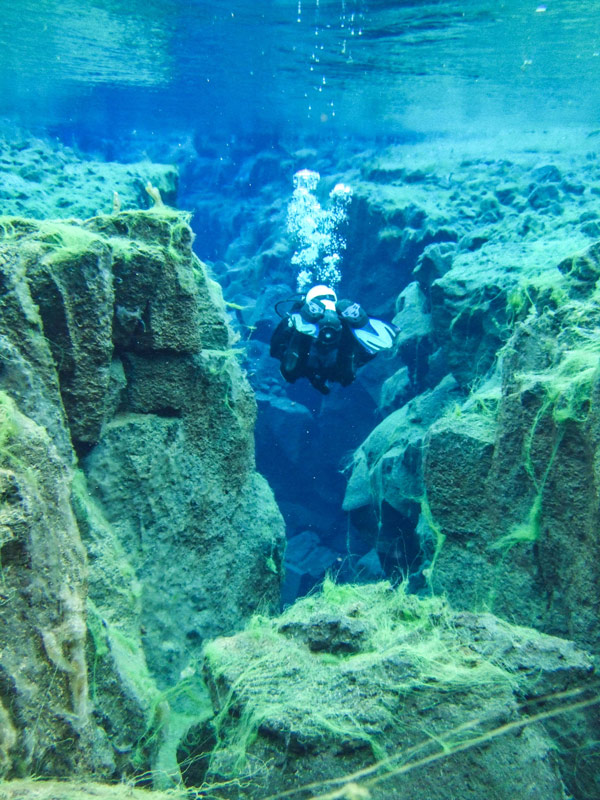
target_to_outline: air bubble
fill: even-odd
[[[292,263],[298,268],[297,285],[299,291],[306,289],[311,283],[322,282],[334,286],[342,279],[339,265],[341,258],[340,252],[346,248],[345,238],[339,231],[340,225],[347,220],[347,209],[352,196],[352,189],[344,184],[337,184],[329,194],[330,202],[329,208],[323,209],[314,194],[320,179],[319,173],[305,169],[294,174],[294,189],[292,197],[288,205],[287,226],[288,231],[296,240],[298,247],[292,258]]]

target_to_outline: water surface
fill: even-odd
[[[542,125],[597,125],[600,119],[600,0],[531,2],[524,0],[450,2],[396,2],[392,0],[293,0],[214,2],[182,0],[22,0],[18,3],[2,0],[0,19],[0,112],[24,123],[72,125],[107,131],[143,129],[159,131],[188,126],[227,136],[259,131],[334,135],[403,136],[406,132]]]

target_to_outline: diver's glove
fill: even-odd
[[[343,298],[336,303],[336,310],[339,317],[346,322],[351,328],[361,328],[366,324],[369,318],[367,314],[359,304]]]

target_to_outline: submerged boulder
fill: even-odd
[[[193,750],[193,738],[188,737],[190,777],[204,779],[206,790],[214,785],[218,796],[230,798],[257,798],[309,787],[313,796],[337,788],[340,797],[388,798],[394,796],[441,798],[460,796],[476,799],[526,797],[563,800],[569,758],[556,752],[554,738],[535,712],[544,709],[551,720],[559,711],[556,700],[547,699],[548,692],[588,698],[594,680],[590,655],[568,642],[503,622],[489,614],[454,613],[441,598],[420,599],[385,583],[341,587],[325,581],[322,593],[298,601],[278,619],[257,619],[245,632],[209,643],[205,653],[204,669],[214,705],[214,719],[195,733],[200,749],[213,742],[209,756]],[[593,723],[580,710],[580,734]],[[194,772],[194,755],[201,756],[205,773]]]
[[[283,544],[283,522],[266,481],[255,471],[253,439],[255,400],[239,364],[219,290],[192,251],[187,216],[158,205],[153,211],[120,213],[83,222],[42,222],[4,217],[0,222],[0,479],[3,485],[0,524],[3,611],[0,621],[0,711],[0,771],[6,775],[120,774],[154,768],[155,775],[177,776],[176,746],[188,726],[204,715],[205,695],[194,668],[205,639],[234,631],[258,608],[278,607]]]
[[[449,374],[435,388],[420,395],[386,417],[371,433],[354,454],[350,469],[343,505],[360,527],[362,536],[370,540],[379,553],[383,564],[391,571],[395,567],[409,573],[419,568],[422,544],[417,528],[425,498],[425,489],[422,477],[422,456],[425,437],[429,428],[443,410],[451,408],[461,399],[456,381]],[[373,510],[369,516],[365,513],[365,509]]]

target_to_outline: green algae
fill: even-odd
[[[198,733],[186,754],[187,763],[209,761],[199,791],[210,796],[260,798],[308,793],[325,798],[412,796],[416,791],[437,800],[457,794],[468,783],[474,797],[496,785],[497,797],[521,796],[512,737],[494,743],[508,733],[523,729],[539,720],[530,707],[539,700],[542,720],[598,704],[589,655],[569,648],[570,643],[508,624],[488,614],[456,613],[442,597],[419,597],[387,583],[341,586],[327,579],[319,591],[296,602],[277,618],[255,617],[239,635],[210,642],[205,649],[204,669],[215,707],[213,722]],[[549,785],[545,796],[562,797],[562,784],[553,766],[540,757],[552,745],[538,725],[518,741],[519,767]],[[427,767],[443,759],[453,759],[443,772],[452,785],[440,784],[439,771]],[[418,768],[418,774],[402,783],[392,782]],[[583,685],[571,690],[569,680],[578,675]],[[515,698],[528,697],[528,706],[521,711]],[[392,780],[388,795],[376,785]]]
[[[0,216],[0,242],[5,244],[16,243],[25,239],[30,239],[38,245],[42,253],[46,254],[48,263],[58,265],[64,261],[73,263],[95,244],[101,243],[101,238],[83,227],[80,222],[73,220],[42,220],[35,222],[21,217]],[[28,253],[31,258],[32,246],[30,242],[28,249]]]
[[[19,432],[25,422],[30,422],[19,411],[13,399],[3,391],[0,391],[0,464],[5,467],[15,467],[25,469],[26,466],[20,454],[20,449],[18,444]]]
[[[90,692],[97,710],[113,721],[120,717],[123,725],[112,736],[113,746],[124,755],[122,768],[139,775],[149,774],[155,787],[161,788],[178,785],[181,779],[177,758],[177,748],[188,728],[207,717],[208,693],[199,680],[191,676],[162,691],[149,671],[140,631],[141,587],[130,560],[114,530],[105,517],[100,506],[89,493],[84,473],[77,469],[73,482],[73,503],[84,542],[93,561],[87,605],[87,628],[90,635],[88,658],[90,665]],[[121,699],[114,695],[113,684],[115,679],[119,681]]]
[[[538,541],[543,531],[544,494],[549,477],[556,461],[567,426],[585,424],[590,412],[593,391],[600,372],[600,336],[597,331],[600,317],[594,303],[587,301],[564,301],[559,311],[549,311],[546,306],[543,313],[553,315],[555,324],[559,320],[558,330],[548,353],[549,364],[544,368],[536,370],[516,371],[512,378],[512,389],[523,395],[540,396],[539,406],[524,437],[522,455],[524,468],[532,483],[535,494],[526,520],[513,526],[509,532],[492,545],[492,549],[504,550],[520,543],[529,544]],[[551,447],[544,463],[540,463],[540,456],[533,454],[544,421],[550,421],[553,427]],[[532,306],[533,325],[538,312]],[[547,431],[541,436],[548,437]]]
[[[421,513],[426,524],[429,532],[433,539],[433,552],[426,567],[421,571],[426,580],[431,592],[433,593],[433,579],[437,562],[445,542],[446,536],[443,532],[441,525],[435,519],[430,506],[426,493],[424,493],[421,499]]]
[[[217,751],[228,750],[233,772],[242,770],[249,750],[261,730],[284,732],[305,747],[327,747],[335,741],[353,742],[355,747],[367,746],[374,758],[384,757],[390,729],[405,724],[395,710],[400,701],[426,689],[445,695],[498,685],[513,688],[516,680],[509,672],[484,659],[475,658],[454,635],[451,614],[444,600],[438,597],[421,598],[407,593],[403,585],[394,590],[389,583],[366,585],[338,585],[327,579],[320,592],[298,601],[275,620],[257,617],[237,639],[212,641],[205,649],[206,668],[219,711],[213,721]],[[349,640],[332,644],[334,652],[302,637],[318,626],[330,625],[333,638],[348,625]],[[404,677],[390,674],[385,664],[405,664]],[[365,678],[368,673],[374,682],[367,692]]]
[[[185,800],[187,794],[182,791],[151,791],[136,787],[132,784],[126,782],[117,784],[102,783],[80,780],[36,780],[31,779],[0,782],[0,794],[3,800]]]

